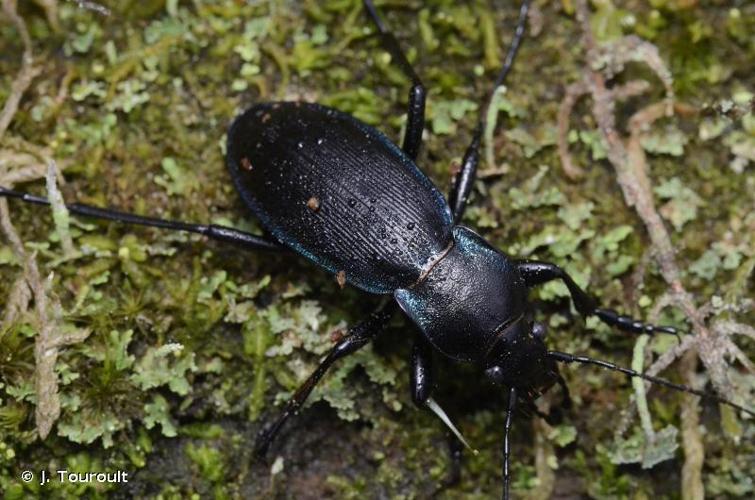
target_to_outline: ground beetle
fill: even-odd
[[[426,90],[392,34],[383,24],[371,0],[363,2],[391,58],[411,81],[406,131],[401,149],[376,129],[338,110],[311,103],[285,102],[257,104],[236,118],[228,132],[227,163],[235,187],[246,205],[271,235],[267,238],[216,225],[200,225],[145,217],[78,204],[67,206],[72,213],[128,223],[192,232],[257,250],[277,251],[292,250],[334,275],[342,285],[348,283],[368,293],[394,296],[366,319],[351,328],[290,400],[279,417],[258,434],[254,450],[262,456],[287,418],[298,411],[320,379],[335,361],[356,351],[380,333],[398,307],[414,322],[418,329],[411,358],[411,388],[414,402],[435,412],[461,438],[445,414],[432,399],[431,358],[434,349],[453,360],[476,364],[493,382],[509,390],[503,449],[503,498],[509,498],[509,437],[513,412],[519,403],[535,411],[532,401],[556,383],[563,387],[566,403],[569,394],[556,362],[593,364],[725,403],[748,413],[754,413],[721,398],[602,361],[546,349],[544,326],[533,321],[527,297],[529,288],[558,278],[566,284],[579,314],[594,315],[607,324],[632,333],[677,333],[674,328],[653,326],[599,307],[562,269],[553,263],[513,259],[490,246],[481,236],[459,224],[474,181],[486,111],[485,106],[447,200],[415,163],[422,139]],[[500,85],[511,67],[525,28],[529,1],[522,2],[515,35],[493,89]],[[46,205],[47,199],[1,188],[0,195]]]

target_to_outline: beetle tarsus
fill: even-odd
[[[449,458],[450,464],[448,473],[446,477],[433,492],[430,498],[436,498],[445,491],[456,486],[461,482],[461,478],[463,454],[463,446],[453,434],[449,432],[447,436],[447,440],[449,448]]]
[[[261,459],[265,457],[272,441],[279,431],[286,418],[277,420],[271,425],[264,425],[257,434],[254,446],[254,454],[257,458]]]
[[[637,320],[629,316],[622,315],[612,309],[598,308],[595,299],[582,290],[571,277],[560,267],[552,263],[532,260],[518,260],[517,266],[528,287],[537,286],[558,279],[562,280],[567,287],[577,310],[584,317],[595,315],[603,322],[625,332],[639,334],[649,334],[662,333],[675,335],[679,339],[678,329],[670,326],[657,326]]]
[[[641,334],[645,334],[664,333],[674,335],[681,341],[679,334],[676,328],[669,326],[657,326],[637,320],[629,316],[619,314],[617,311],[610,309],[596,308],[592,313],[605,323],[609,325],[614,326],[620,330],[632,333]]]

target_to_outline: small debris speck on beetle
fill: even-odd
[[[252,170],[252,165],[250,160],[246,157],[242,157],[240,161],[240,163],[241,167],[245,170],[250,171]]]
[[[458,161],[452,161],[450,164],[449,168],[449,172],[452,177],[455,177],[461,170],[461,163]]]
[[[342,289],[345,287],[346,281],[346,274],[344,270],[340,270],[336,275],[336,279],[338,284]]]
[[[271,116],[269,113],[266,113],[262,116],[261,121],[263,124],[270,120]]]
[[[339,328],[330,333],[330,339],[332,343],[337,343],[341,341],[345,336],[345,333],[343,329]]]
[[[314,212],[317,212],[320,208],[320,204],[319,199],[315,197],[312,197],[308,199],[307,203],[307,207]]]

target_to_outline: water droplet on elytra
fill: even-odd
[[[406,227],[407,227],[408,230],[413,230],[415,226],[415,223],[413,222],[409,222],[411,223],[408,223]]]
[[[298,142],[297,147],[300,149],[302,149],[304,146],[303,142]]]
[[[348,205],[353,208],[354,207],[356,206],[357,202],[355,199],[351,198],[348,201]]]
[[[324,140],[323,138],[318,138],[316,142],[317,142],[317,145],[319,145],[323,144]]]

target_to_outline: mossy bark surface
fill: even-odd
[[[39,315],[17,282],[25,269],[8,240],[0,239],[0,490],[7,498],[50,497],[425,498],[433,494],[449,473],[448,437],[437,418],[414,407],[409,396],[409,358],[414,328],[399,316],[375,343],[337,364],[313,394],[309,405],[288,423],[263,463],[250,453],[256,432],[306,377],[343,331],[369,313],[380,300],[346,287],[298,257],[248,252],[191,236],[73,217],[61,236],[49,209],[10,201],[10,217],[29,255],[34,255],[42,278],[52,275],[46,292],[60,308],[49,315],[57,330],[77,341],[61,346],[54,361],[60,412],[45,440],[38,437],[35,344],[39,335]],[[257,101],[312,100],[351,113],[401,143],[409,83],[380,45],[359,1],[114,1],[107,14],[69,2],[21,2],[17,10],[29,30],[37,74],[0,142],[0,179],[53,158],[67,181],[59,186],[65,201],[112,207],[140,214],[260,230],[234,192],[224,165],[225,133],[233,117]],[[600,45],[634,34],[655,46],[672,77],[678,113],[655,122],[642,138],[656,204],[672,240],[683,283],[713,324],[754,325],[751,272],[755,264],[754,160],[755,155],[753,7],[716,1],[663,0],[614,2],[603,0],[591,4],[591,31]],[[571,1],[534,1],[527,34],[504,93],[496,96],[496,120],[464,222],[508,254],[557,262],[608,306],[646,320],[669,288],[654,262],[645,226],[625,201],[587,98],[578,100],[568,120],[568,150],[583,173],[576,181],[564,173],[558,147],[558,112],[568,87],[602,62],[587,59]],[[649,444],[633,408],[633,388],[622,376],[585,367],[563,367],[576,406],[551,427],[520,414],[514,422],[512,491],[517,498],[679,498],[683,473],[687,438],[703,446],[702,484],[710,498],[753,497],[755,426],[709,403],[689,404],[682,395],[654,387],[647,395],[656,441]],[[428,89],[427,125],[418,164],[446,193],[513,33],[519,5],[508,1],[380,1],[377,5]],[[436,398],[480,454],[465,454],[460,483],[439,493],[444,498],[490,498],[500,495],[505,392],[488,384],[474,367],[455,365],[437,357]],[[635,338],[576,316],[563,286],[549,283],[531,295],[537,318],[549,326],[548,343],[555,349],[586,354],[630,366]],[[617,70],[611,88],[642,80],[648,87],[615,106],[618,133],[628,137],[628,119],[642,108],[665,99],[665,85],[641,59]],[[24,47],[14,23],[0,13],[0,104],[11,96]],[[742,354],[726,369],[737,401],[753,402],[755,379],[746,366],[755,352],[752,330],[734,338]],[[22,482],[21,471],[129,472],[126,484]],[[644,366],[677,344],[671,335],[650,339]],[[689,331],[684,312],[669,306],[652,319]],[[682,429],[680,413],[698,410],[703,433]],[[14,188],[45,196],[44,167],[40,178]],[[561,398],[555,389],[538,404],[555,408]],[[688,384],[674,363],[663,376]],[[709,379],[701,367],[692,381],[703,388]],[[21,312],[3,322],[10,308]],[[74,253],[63,249],[70,236]]]

